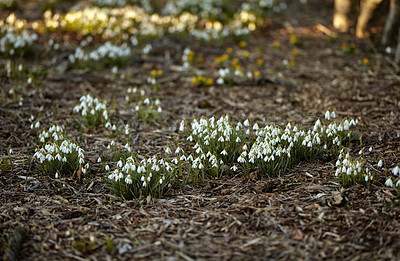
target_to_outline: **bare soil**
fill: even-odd
[[[210,179],[199,185],[176,185],[161,199],[124,200],[112,194],[105,184],[107,176],[96,163],[97,157],[106,153],[106,147],[112,139],[102,128],[82,134],[74,121],[72,110],[83,94],[90,93],[116,105],[112,115],[113,122],[129,122],[136,138],[134,149],[142,155],[162,154],[164,146],[173,143],[173,137],[178,138],[176,127],[181,120],[229,113],[236,120],[250,119],[283,125],[290,121],[307,128],[328,109],[335,109],[339,117],[353,117],[358,119],[362,145],[367,148],[373,146],[377,155],[385,159],[385,168],[389,171],[400,162],[400,83],[399,68],[376,44],[381,27],[375,28],[377,33],[372,40],[357,40],[350,34],[342,34],[333,42],[315,25],[322,24],[331,33],[332,1],[310,0],[305,6],[291,0],[287,11],[274,17],[262,33],[256,33],[250,37],[248,50],[266,61],[258,83],[244,81],[230,86],[195,87],[191,82],[191,78],[180,71],[182,50],[188,45],[206,61],[197,68],[211,75],[216,75],[214,57],[224,54],[226,46],[239,50],[239,46],[228,40],[224,45],[210,44],[199,45],[189,40],[166,38],[154,43],[152,55],[139,57],[120,71],[126,75],[126,79],[113,79],[109,69],[97,70],[63,69],[67,53],[40,54],[23,62],[30,65],[39,64],[48,68],[48,74],[40,88],[34,89],[23,83],[16,83],[6,79],[4,69],[0,70],[4,101],[0,106],[0,157],[7,158],[9,148],[13,148],[12,166],[0,174],[0,240],[2,256],[15,242],[21,242],[21,248],[16,259],[27,260],[250,260],[271,259],[294,260],[400,260],[400,212],[398,197],[394,190],[384,186],[385,171],[374,169],[381,177],[370,189],[360,185],[343,188],[333,174],[335,161],[302,162],[283,176],[266,177],[259,173],[248,175],[225,176],[218,180]],[[79,183],[74,179],[68,180],[65,188],[61,189],[57,180],[38,174],[31,159],[36,146],[37,131],[30,129],[30,114],[40,116],[45,125],[57,122],[65,125],[71,138],[76,137],[94,166],[92,176],[87,182]],[[136,85],[147,86],[146,79],[151,69],[164,69],[160,91],[149,90],[152,97],[161,99],[163,105],[162,124],[152,123],[141,124],[136,118],[134,109],[123,106],[127,87]],[[292,54],[293,47],[288,43],[292,32],[303,42],[297,57]],[[342,50],[342,43],[355,43],[354,53],[346,54]],[[23,99],[23,107],[8,92],[12,87]],[[352,143],[352,153],[356,156],[361,146],[359,141]],[[295,66],[282,66],[283,59],[295,60]],[[273,41],[279,41],[281,46],[279,50],[271,48]],[[90,235],[96,239],[92,248],[88,242]],[[363,65],[363,58],[369,58],[370,65]]]

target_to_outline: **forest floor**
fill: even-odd
[[[4,70],[0,68],[2,96],[0,111],[0,156],[4,159],[11,158],[12,166],[1,168],[0,183],[0,244],[4,246],[0,251],[4,255],[21,234],[21,245],[17,260],[247,260],[271,259],[294,260],[400,260],[400,217],[399,198],[394,189],[384,186],[385,176],[400,160],[400,84],[399,67],[378,46],[379,26],[372,40],[357,40],[350,34],[340,34],[336,40],[330,40],[333,7],[332,1],[314,1],[305,4],[289,3],[287,11],[273,17],[265,29],[248,37],[248,47],[242,49],[230,39],[223,44],[199,44],[189,39],[166,38],[154,43],[150,54],[138,58],[128,66],[119,69],[118,74],[125,74],[125,79],[119,79],[107,69],[96,70],[63,68],[68,52],[43,53],[23,61],[28,66],[39,64],[48,68],[41,87],[33,88],[24,83],[9,80]],[[111,193],[105,182],[108,175],[96,162],[99,156],[105,157],[111,139],[103,128],[81,132],[74,122],[73,108],[87,92],[113,104],[111,119],[115,122],[129,122],[134,140],[133,149],[143,155],[163,155],[163,148],[178,139],[177,127],[181,120],[229,114],[233,120],[268,121],[283,126],[289,122],[310,128],[318,117],[322,118],[326,110],[334,108],[339,118],[352,117],[359,120],[358,131],[363,139],[352,142],[350,152],[356,156],[361,147],[375,149],[366,158],[372,162],[375,155],[384,159],[384,169],[373,169],[379,179],[369,188],[361,184],[345,187],[334,176],[335,159],[330,161],[301,162],[284,174],[274,177],[265,176],[261,173],[226,175],[218,179],[206,178],[205,183],[172,186],[162,198],[125,200]],[[61,189],[59,180],[37,173],[32,158],[36,147],[37,131],[30,128],[30,115],[39,116],[44,127],[56,122],[65,126],[70,137],[79,137],[79,141],[93,167],[91,178],[82,182],[70,178]],[[214,59],[230,47],[236,52],[248,50],[264,61],[260,79],[227,85],[193,86],[190,76],[183,72],[180,58],[186,46],[190,46],[194,52],[206,60],[195,68],[210,75],[217,74]],[[124,106],[127,87],[142,85],[153,99],[159,98],[162,103],[162,122],[139,122],[133,108]],[[159,79],[160,91],[149,88],[146,79],[151,69],[162,69],[164,73]],[[17,11],[18,17],[33,19],[37,10],[27,4],[28,11]],[[289,42],[293,32],[303,43],[294,48]],[[343,52],[343,43],[354,43],[354,52]],[[280,48],[272,48],[274,40],[280,43]],[[23,98],[23,104],[12,95],[11,88],[16,96]],[[120,148],[125,144],[115,139]],[[66,34],[60,38],[76,37]],[[295,63],[285,65],[282,60]]]

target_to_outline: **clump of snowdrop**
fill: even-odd
[[[102,126],[108,121],[109,117],[107,108],[106,103],[102,101],[98,98],[94,98],[89,94],[80,97],[80,103],[74,107],[73,111],[82,114],[78,122],[87,128],[92,128],[98,126]]]
[[[387,179],[386,177],[385,186],[395,188],[398,194],[400,195],[400,169],[399,165],[396,165],[391,171],[390,175],[388,175]]]
[[[96,49],[88,53],[86,53],[80,46],[76,49],[74,54],[70,54],[68,58],[72,65],[73,64],[82,67],[91,66],[96,66],[99,62],[103,65],[107,67],[118,66],[124,65],[131,54],[131,50],[129,46],[125,43],[121,44],[120,46],[111,44],[110,42],[106,42],[105,44],[100,46]]]
[[[137,198],[150,196],[153,197],[161,197],[166,191],[169,185],[175,177],[175,171],[172,164],[163,159],[158,159],[154,156],[150,158],[144,158],[142,161],[132,156],[126,159],[126,161],[120,160],[117,162],[115,170],[111,172],[108,176],[109,183],[114,193],[126,198]]]
[[[43,174],[51,176],[57,178],[61,178],[61,176],[73,176],[78,173],[80,178],[82,176],[86,176],[89,174],[90,166],[87,162],[85,165],[85,154],[84,150],[75,143],[68,140],[64,140],[60,143],[54,142],[49,142],[44,145],[40,148],[37,148],[35,153],[33,157],[36,162],[36,166]]]
[[[34,33],[30,34],[25,28],[21,33],[13,31],[9,28],[5,33],[1,33],[2,36],[0,40],[0,53],[9,56],[24,55],[32,51],[33,44],[38,38],[37,34]]]
[[[318,119],[315,123],[313,129],[300,129],[296,126],[292,126],[289,122],[284,129],[273,124],[268,124],[264,128],[254,127],[256,137],[255,142],[248,148],[243,149],[241,154],[237,161],[243,165],[248,170],[257,168],[262,170],[265,174],[270,175],[283,174],[287,169],[303,160],[310,161],[323,157],[331,157],[338,154],[345,142],[349,142],[352,137],[352,134],[349,128],[354,125],[356,125],[356,121],[346,119],[340,122],[334,120],[328,124]],[[325,115],[326,119],[334,119],[336,115],[332,112],[328,111]]]
[[[235,164],[237,156],[239,155],[241,149],[246,143],[252,132],[248,119],[243,123],[232,124],[228,115],[219,117],[218,121],[215,117],[208,118],[194,119],[191,124],[191,128],[187,129],[184,121],[181,122],[179,129],[180,132],[186,135],[186,140],[195,144],[193,147],[195,154],[182,158],[190,161],[193,169],[204,168],[209,175],[218,177],[221,174],[222,166]]]
[[[46,143],[50,142],[60,144],[64,141],[65,137],[65,132],[64,127],[56,124],[57,125],[51,125],[48,130],[44,130],[40,133],[39,134],[39,142],[43,144]],[[34,127],[32,123],[31,128],[33,128]]]
[[[46,70],[38,67],[30,68],[25,67],[22,63],[15,63],[10,60],[6,60],[8,61],[5,64],[5,69],[7,77],[15,82],[21,83],[25,83],[29,86],[38,87],[42,85],[43,80],[47,74]]]
[[[366,161],[362,156],[355,158],[351,157],[349,153],[344,149],[342,149],[336,162],[336,166],[335,177],[341,179],[343,186],[348,186],[356,184],[365,184],[369,187],[371,183],[375,180],[373,174],[367,166]]]
[[[150,121],[159,122],[161,123],[161,115],[162,111],[160,99],[156,99],[153,103],[150,98],[146,97],[145,99],[135,106],[135,110],[137,114],[139,120],[143,123],[144,123],[150,120]]]
[[[141,101],[142,101],[145,99],[145,95],[146,93],[144,89],[140,88],[136,87],[129,87],[127,90],[127,92],[125,97],[125,101],[128,103],[135,103]]]
[[[24,55],[32,52],[33,46],[37,40],[39,36],[35,33],[30,33],[27,29],[23,28],[26,26],[26,21],[21,20],[17,19],[16,14],[12,13],[4,20],[0,20],[0,53],[1,53],[7,56],[11,56]]]
[[[189,130],[183,120],[178,130],[186,136],[187,141],[194,143],[193,149],[194,153],[189,159],[196,164],[202,164],[207,173],[214,173],[213,176],[218,176],[221,166],[225,166],[236,172],[240,167],[248,172],[255,169],[261,170],[265,175],[272,175],[283,174],[288,169],[302,160],[311,161],[321,157],[330,158],[337,155],[345,143],[350,141],[352,137],[350,127],[357,124],[353,119],[337,121],[335,112],[328,111],[325,116],[332,121],[328,122],[318,119],[312,129],[301,129],[289,123],[283,128],[271,123],[262,128],[256,123],[251,126],[248,120],[233,125],[230,121],[228,116],[223,116],[217,120],[213,117],[209,119],[203,118],[199,120],[194,119]]]

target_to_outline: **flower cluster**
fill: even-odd
[[[104,66],[109,66],[120,65],[124,64],[125,60],[131,55],[131,50],[129,46],[125,43],[119,46],[111,44],[110,42],[106,42],[105,44],[101,46],[87,54],[86,54],[84,50],[79,47],[76,49],[74,54],[69,54],[69,61],[73,64],[79,62],[84,64],[92,62],[97,62],[101,61]]]
[[[399,164],[392,169],[392,173],[393,175],[388,177],[386,180],[385,185],[388,187],[392,187],[396,188],[398,194],[400,194],[400,169]],[[378,167],[382,167],[382,165]]]
[[[30,32],[24,28],[27,24],[25,20],[19,20],[13,12],[5,19],[0,21],[0,53],[9,56],[24,55],[31,52],[34,42],[38,39],[38,35]]]
[[[343,186],[347,186],[355,184],[367,184],[367,186],[374,181],[374,176],[366,165],[366,160],[361,156],[358,158],[352,158],[348,152],[344,149],[342,149],[336,162],[336,166],[335,177],[341,178]]]
[[[108,120],[109,117],[105,102],[103,102],[98,98],[94,98],[89,94],[80,97],[80,103],[74,107],[73,111],[79,113],[80,111],[82,118],[78,121],[82,124],[87,128],[92,128],[96,126],[100,126],[105,124]]]
[[[175,173],[172,165],[163,159],[157,159],[156,157],[146,158],[140,161],[131,156],[127,158],[125,162],[121,160],[117,162],[117,167],[108,177],[111,186],[115,193],[126,198],[138,198],[142,196],[161,197],[174,177]]]
[[[46,143],[41,149],[37,149],[33,157],[37,162],[37,168],[44,174],[49,175],[56,178],[61,178],[61,176],[71,175],[75,175],[79,170],[84,176],[88,174],[90,168],[89,163],[85,164],[85,157],[84,150],[75,143],[68,140],[64,140],[60,143],[52,142]]]
[[[282,174],[290,167],[302,160],[310,161],[322,157],[331,158],[337,155],[344,144],[353,137],[349,127],[356,125],[356,121],[346,119],[340,122],[335,120],[336,113],[327,111],[325,115],[327,121],[332,120],[329,124],[318,119],[312,129],[301,129],[289,123],[284,129],[273,124],[267,124],[263,129],[256,123],[251,127],[249,121],[239,122],[235,126],[231,124],[228,116],[223,116],[217,120],[213,117],[209,119],[203,118],[199,120],[193,119],[190,132],[186,130],[185,123],[181,122],[179,130],[186,135],[188,141],[195,143],[193,149],[195,153],[191,160],[203,165],[207,173],[218,177],[221,165],[226,165],[235,171],[241,166],[248,172],[253,169],[260,169],[264,174],[271,175]],[[188,160],[185,155],[183,160]]]
[[[192,79],[192,83],[199,86],[201,85],[212,86],[214,83],[214,79],[212,78],[210,78],[202,76],[196,76],[198,77],[193,77]]]
[[[2,53],[9,56],[13,56],[19,54],[23,55],[31,50],[34,42],[38,39],[38,35],[34,33],[32,35],[25,29],[20,32],[15,31],[9,28],[5,33],[1,33],[0,46],[0,53]]]
[[[40,143],[47,143],[49,142],[59,144],[65,139],[65,133],[64,128],[63,126],[55,125],[51,125],[48,130],[43,130],[39,135],[39,139]],[[34,125],[30,126],[33,127],[33,126]]]
[[[138,119],[144,123],[148,121],[149,120],[161,122],[161,115],[162,111],[160,99],[156,99],[154,103],[149,98],[145,98],[141,103],[136,105],[135,108],[136,114],[137,112]]]
[[[26,68],[23,64],[19,63],[20,64],[14,63],[10,60],[8,60],[5,64],[5,69],[7,77],[17,82],[25,82],[30,86],[37,87],[41,86],[43,80],[47,74],[47,72],[45,69],[37,68],[38,67],[31,69]]]
[[[279,173],[283,173],[292,166],[302,160],[311,161],[322,156],[327,157],[331,157],[337,154],[345,143],[350,141],[352,134],[349,128],[354,125],[356,125],[356,121],[346,119],[340,122],[333,121],[328,124],[318,119],[314,125],[313,129],[300,129],[296,126],[292,127],[290,123],[283,129],[273,124],[269,124],[263,128],[259,128],[257,124],[252,127],[255,132],[256,139],[250,148],[244,148],[240,156],[237,161],[242,164],[248,169],[256,168],[261,169],[268,175],[274,175]],[[334,119],[336,116],[335,112],[326,111],[325,116],[326,120]]]
[[[184,121],[181,122],[179,131],[187,135],[187,140],[194,143],[193,149],[195,153],[194,156],[182,156],[181,160],[187,160],[192,161],[192,168],[196,170],[199,166],[203,168],[212,176],[219,176],[220,166],[225,165],[233,165],[235,162],[241,148],[241,147],[246,146],[245,143],[252,132],[248,127],[249,122],[247,119],[243,124],[239,122],[236,126],[231,123],[228,115],[224,116],[221,116],[217,121],[214,116],[208,119],[202,117],[200,120],[194,119],[191,124],[191,131],[186,130]]]

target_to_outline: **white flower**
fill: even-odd
[[[167,147],[164,149],[166,154],[170,154],[171,153],[171,149],[168,147]]]
[[[326,111],[325,115],[325,119],[330,120],[331,115],[329,111]]]
[[[150,104],[150,100],[151,99],[147,98],[143,101],[143,104],[148,104],[146,105]]]
[[[9,154],[12,154],[13,152],[12,148],[9,149]]]
[[[258,130],[259,128],[258,124],[256,122],[253,126],[253,130]]]
[[[226,155],[228,154],[225,149],[219,154]]]
[[[386,180],[385,185],[389,187],[393,187],[393,183],[391,179],[390,178]]]
[[[246,119],[243,124],[245,127],[249,127],[249,123],[250,124],[248,119]]]
[[[232,171],[236,172],[237,168],[238,169],[234,164],[231,168]]]
[[[98,157],[97,162],[97,163],[101,163],[101,157]]]
[[[400,170],[399,166],[397,166],[393,168],[392,173],[395,175],[399,175],[400,174]]]
[[[381,160],[379,160],[378,165],[378,167],[382,167],[383,165],[383,161]]]

